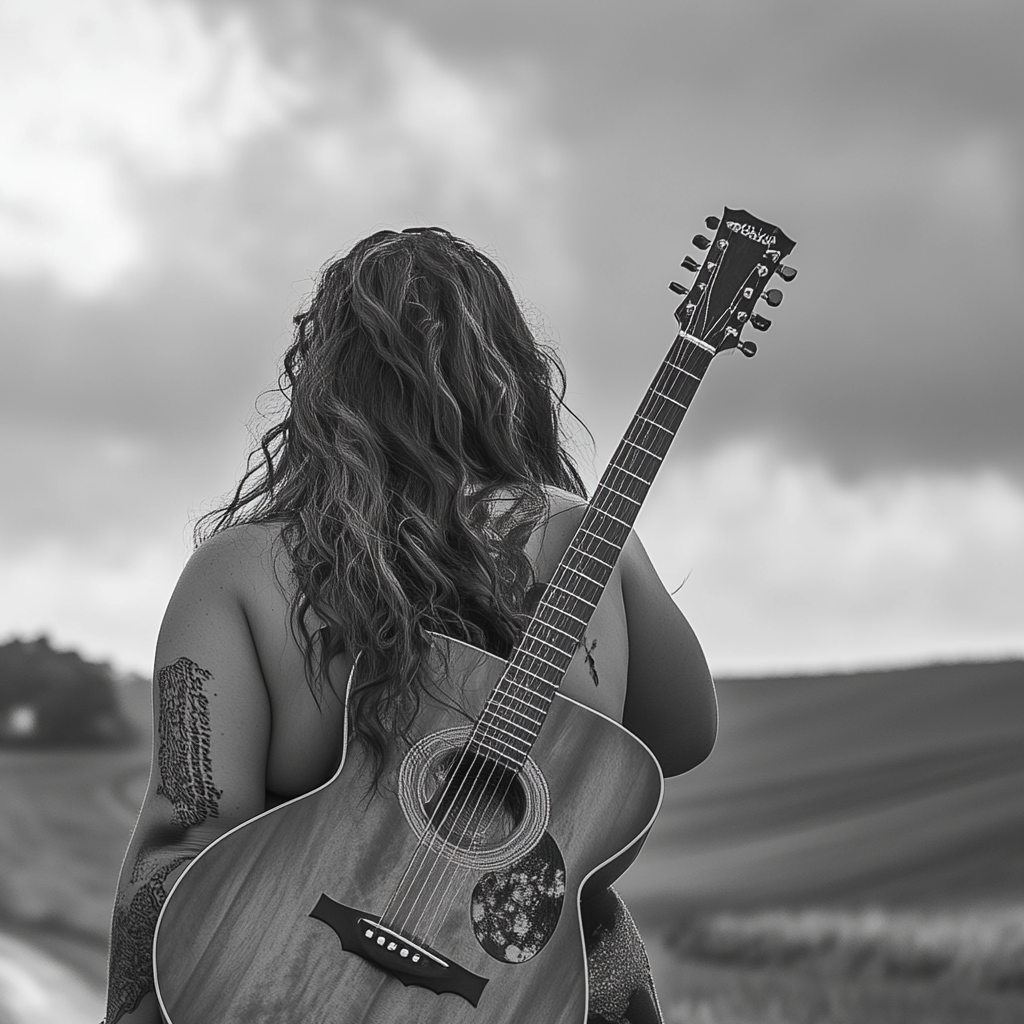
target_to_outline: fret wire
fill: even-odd
[[[624,498],[637,506],[641,506],[642,502],[635,499],[628,495],[613,488],[606,484],[600,484],[597,490],[605,490]]]
[[[671,396],[653,387],[650,390],[661,397],[671,402],[675,405],[685,410],[689,407],[685,403],[680,402]]]
[[[674,368],[694,380],[701,381],[702,377],[693,373],[685,368],[671,361],[666,359],[665,364]]]
[[[564,668],[551,662],[537,654],[527,651],[522,651],[522,653],[543,663],[560,672],[565,672]]]
[[[486,746],[491,738],[489,733],[484,736],[470,736],[470,742],[478,746]],[[502,740],[498,737],[494,735],[493,739],[495,743],[501,743],[506,746],[512,746],[506,742]],[[503,751],[497,750],[493,752],[505,757],[509,756]]]
[[[549,602],[543,601],[539,605],[548,607],[563,614],[584,626],[587,626],[589,620],[583,620],[573,615],[569,612],[556,606],[552,605]],[[579,638],[573,637],[578,642]],[[560,629],[559,632],[563,632]]]
[[[488,724],[485,728],[487,728],[489,732],[496,731],[508,736],[513,740],[519,742],[530,736],[531,731],[525,727],[515,725],[515,723],[508,722],[507,724],[511,725],[515,728],[521,729],[525,734],[525,736],[518,736],[514,733],[505,730],[495,723]]]
[[[580,529],[583,532],[595,537],[604,543],[616,548],[618,550],[621,546],[616,545],[611,541],[599,534],[585,527],[581,526]]]
[[[569,571],[588,580],[592,583],[603,589],[605,587],[606,583],[592,578],[578,569],[570,568]]]
[[[503,715],[508,713],[515,714],[529,722],[531,728],[537,728],[543,724],[543,716],[539,720],[521,711],[516,707],[502,704],[500,706]],[[525,705],[536,711],[542,712],[543,708],[537,708],[532,705]],[[485,708],[485,712],[481,714],[481,722],[485,713],[487,713]],[[496,715],[498,711],[494,710],[491,714]]]
[[[508,685],[504,686],[502,692],[508,695],[511,699],[516,700],[536,711],[543,710],[520,697],[515,696],[511,691],[510,687],[516,687],[525,691],[528,695],[539,697],[542,701],[546,699],[542,694],[521,679],[517,679],[510,675],[505,677]],[[521,672],[527,675],[536,682],[542,683],[546,686],[552,685],[551,683],[520,665],[514,666]]]
[[[509,664],[516,672],[529,678],[535,684],[541,684],[546,687],[556,685],[547,680],[544,676],[522,664],[520,660],[521,655],[535,657],[520,647],[515,651]],[[506,679],[511,680],[512,684],[543,700],[547,699],[535,687],[509,674]],[[564,671],[556,666],[552,666],[558,671]]]
[[[515,744],[509,742],[498,736],[493,735],[492,731],[487,731],[487,741],[501,744],[513,750],[519,751],[520,748]]]
[[[574,553],[578,553],[588,558],[598,562],[610,570],[614,570],[614,565],[605,561],[597,556],[575,545],[572,546],[566,554],[566,562]]]
[[[487,732],[498,727],[496,723],[500,721],[522,731],[522,735],[517,735],[513,733],[505,733],[521,742],[525,741],[532,742],[543,724],[543,717],[539,723],[531,719],[529,725],[523,725],[506,718],[493,715],[487,716],[481,715],[477,725],[480,730]]]
[[[561,651],[562,649],[556,645],[534,634],[528,632],[521,643],[525,644],[529,640],[538,642],[551,649],[557,651]]]
[[[558,632],[578,643],[578,638],[572,634],[568,633],[549,622],[545,621],[543,626],[553,629]],[[560,609],[556,609],[554,610],[563,611]],[[563,613],[568,615],[567,611]],[[534,636],[537,634],[529,634]],[[549,645],[554,647],[555,645]]]
[[[670,434],[674,435],[676,431],[666,427],[644,415],[637,414],[637,418],[641,419],[649,423]]]
[[[594,495],[593,504],[595,511],[604,511],[601,503],[602,497],[599,492],[603,492],[628,501],[633,505],[638,507],[642,505],[642,501],[635,499],[628,495],[606,485],[599,485]]]
[[[489,755],[500,763],[504,763],[506,767],[514,770],[520,768],[521,764],[518,758],[512,758],[506,752],[493,748],[486,744],[479,741],[474,741],[479,752]]]
[[[646,440],[650,440],[660,446],[664,445],[666,451],[668,446],[671,442],[671,437],[666,441],[656,435],[649,438],[643,433],[647,428],[646,424],[642,423],[643,417],[635,417],[627,432],[633,434],[637,437],[643,436]],[[656,455],[655,451],[648,449],[649,454]],[[675,432],[670,431],[665,431],[671,435]],[[658,424],[651,423],[650,426],[658,426]]]
[[[630,529],[632,529],[632,524],[620,519],[603,509],[594,508],[602,514],[616,521]]]
[[[626,473],[636,479],[641,481],[645,486],[649,488],[652,482],[645,479],[645,478],[623,467],[615,465],[613,465],[608,468],[615,471]]]
[[[657,453],[646,448],[624,437],[621,442],[627,444],[642,451],[656,459],[660,462],[663,460],[663,456],[658,455]]]
[[[575,599],[580,601],[593,607],[594,603],[585,597],[567,589],[549,580],[548,586],[558,590],[569,595]]]

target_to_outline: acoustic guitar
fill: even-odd
[[[782,263],[795,244],[777,228],[736,209],[706,221],[716,236],[693,239],[707,254],[702,266],[688,255],[682,265],[697,274],[691,287],[669,285],[683,299],[675,313],[680,329],[604,474],[518,646],[507,661],[451,638],[433,634],[428,667],[437,683],[423,700],[407,747],[389,756],[378,789],[360,745],[346,743],[341,765],[330,781],[229,831],[206,848],[179,877],[161,911],[154,940],[154,968],[159,1006],[169,1024],[520,1024],[585,1024],[588,1004],[586,964],[579,907],[581,894],[605,888],[633,861],[660,808],[664,779],[653,753],[621,725],[557,692],[643,501],[714,355],[730,348],[753,356],[756,345],[740,336],[746,324],[763,331],[770,321],[753,311],[759,298],[777,306],[782,292],[765,288],[773,274],[790,281],[796,272]],[[359,669],[358,657],[348,680],[349,694]]]

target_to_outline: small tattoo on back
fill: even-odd
[[[170,800],[174,823],[185,827],[197,825],[207,819],[219,815],[219,799],[223,793],[213,785],[210,745],[211,732],[208,700],[202,684],[211,679],[213,674],[187,658],[182,657],[159,671],[157,678],[159,709],[158,760],[161,780],[156,792]]]
[[[588,646],[585,633],[580,645],[583,648],[585,660],[589,670],[591,678],[595,686],[599,686],[599,679],[592,651],[596,650],[597,642],[595,638]]]

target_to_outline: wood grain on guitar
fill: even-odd
[[[155,976],[161,1010],[170,1024],[387,1024],[395,1022],[584,1024],[587,1012],[586,969],[579,910],[580,893],[606,887],[633,861],[660,807],[664,780],[654,755],[622,726],[559,693],[559,687],[653,480],[714,355],[731,347],[753,356],[755,345],[740,336],[746,324],[763,331],[770,323],[752,310],[773,274],[790,281],[795,273],[780,262],[795,246],[781,231],[741,210],[726,209],[721,218],[707,218],[716,238],[694,240],[709,253],[701,267],[688,256],[683,265],[697,273],[692,286],[671,285],[684,298],[675,313],[680,329],[601,480],[518,646],[507,662],[448,637],[434,636],[431,660],[441,682],[438,697],[424,697],[408,749],[392,753],[377,791],[368,784],[372,773],[358,746],[349,747],[335,776],[317,790],[271,809],[220,837],[187,867],[163,906],[154,941]],[[772,288],[764,300],[778,306],[782,293]]]

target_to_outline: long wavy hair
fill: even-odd
[[[567,382],[555,350],[535,339],[500,268],[477,248],[440,227],[375,232],[323,268],[311,298],[299,314],[277,386],[286,399],[285,416],[263,434],[231,499],[199,518],[195,542],[240,523],[278,523],[292,578],[291,631],[304,652],[307,682],[319,703],[329,682],[329,662],[346,648],[361,655],[349,707],[350,735],[366,744],[378,771],[391,741],[406,735],[428,681],[423,671],[434,631],[508,657],[521,636],[540,590],[523,548],[524,541],[550,511],[543,486],[554,485],[586,498],[585,486],[563,442],[560,417]],[[492,500],[500,487],[515,498],[502,515],[494,515]]]

